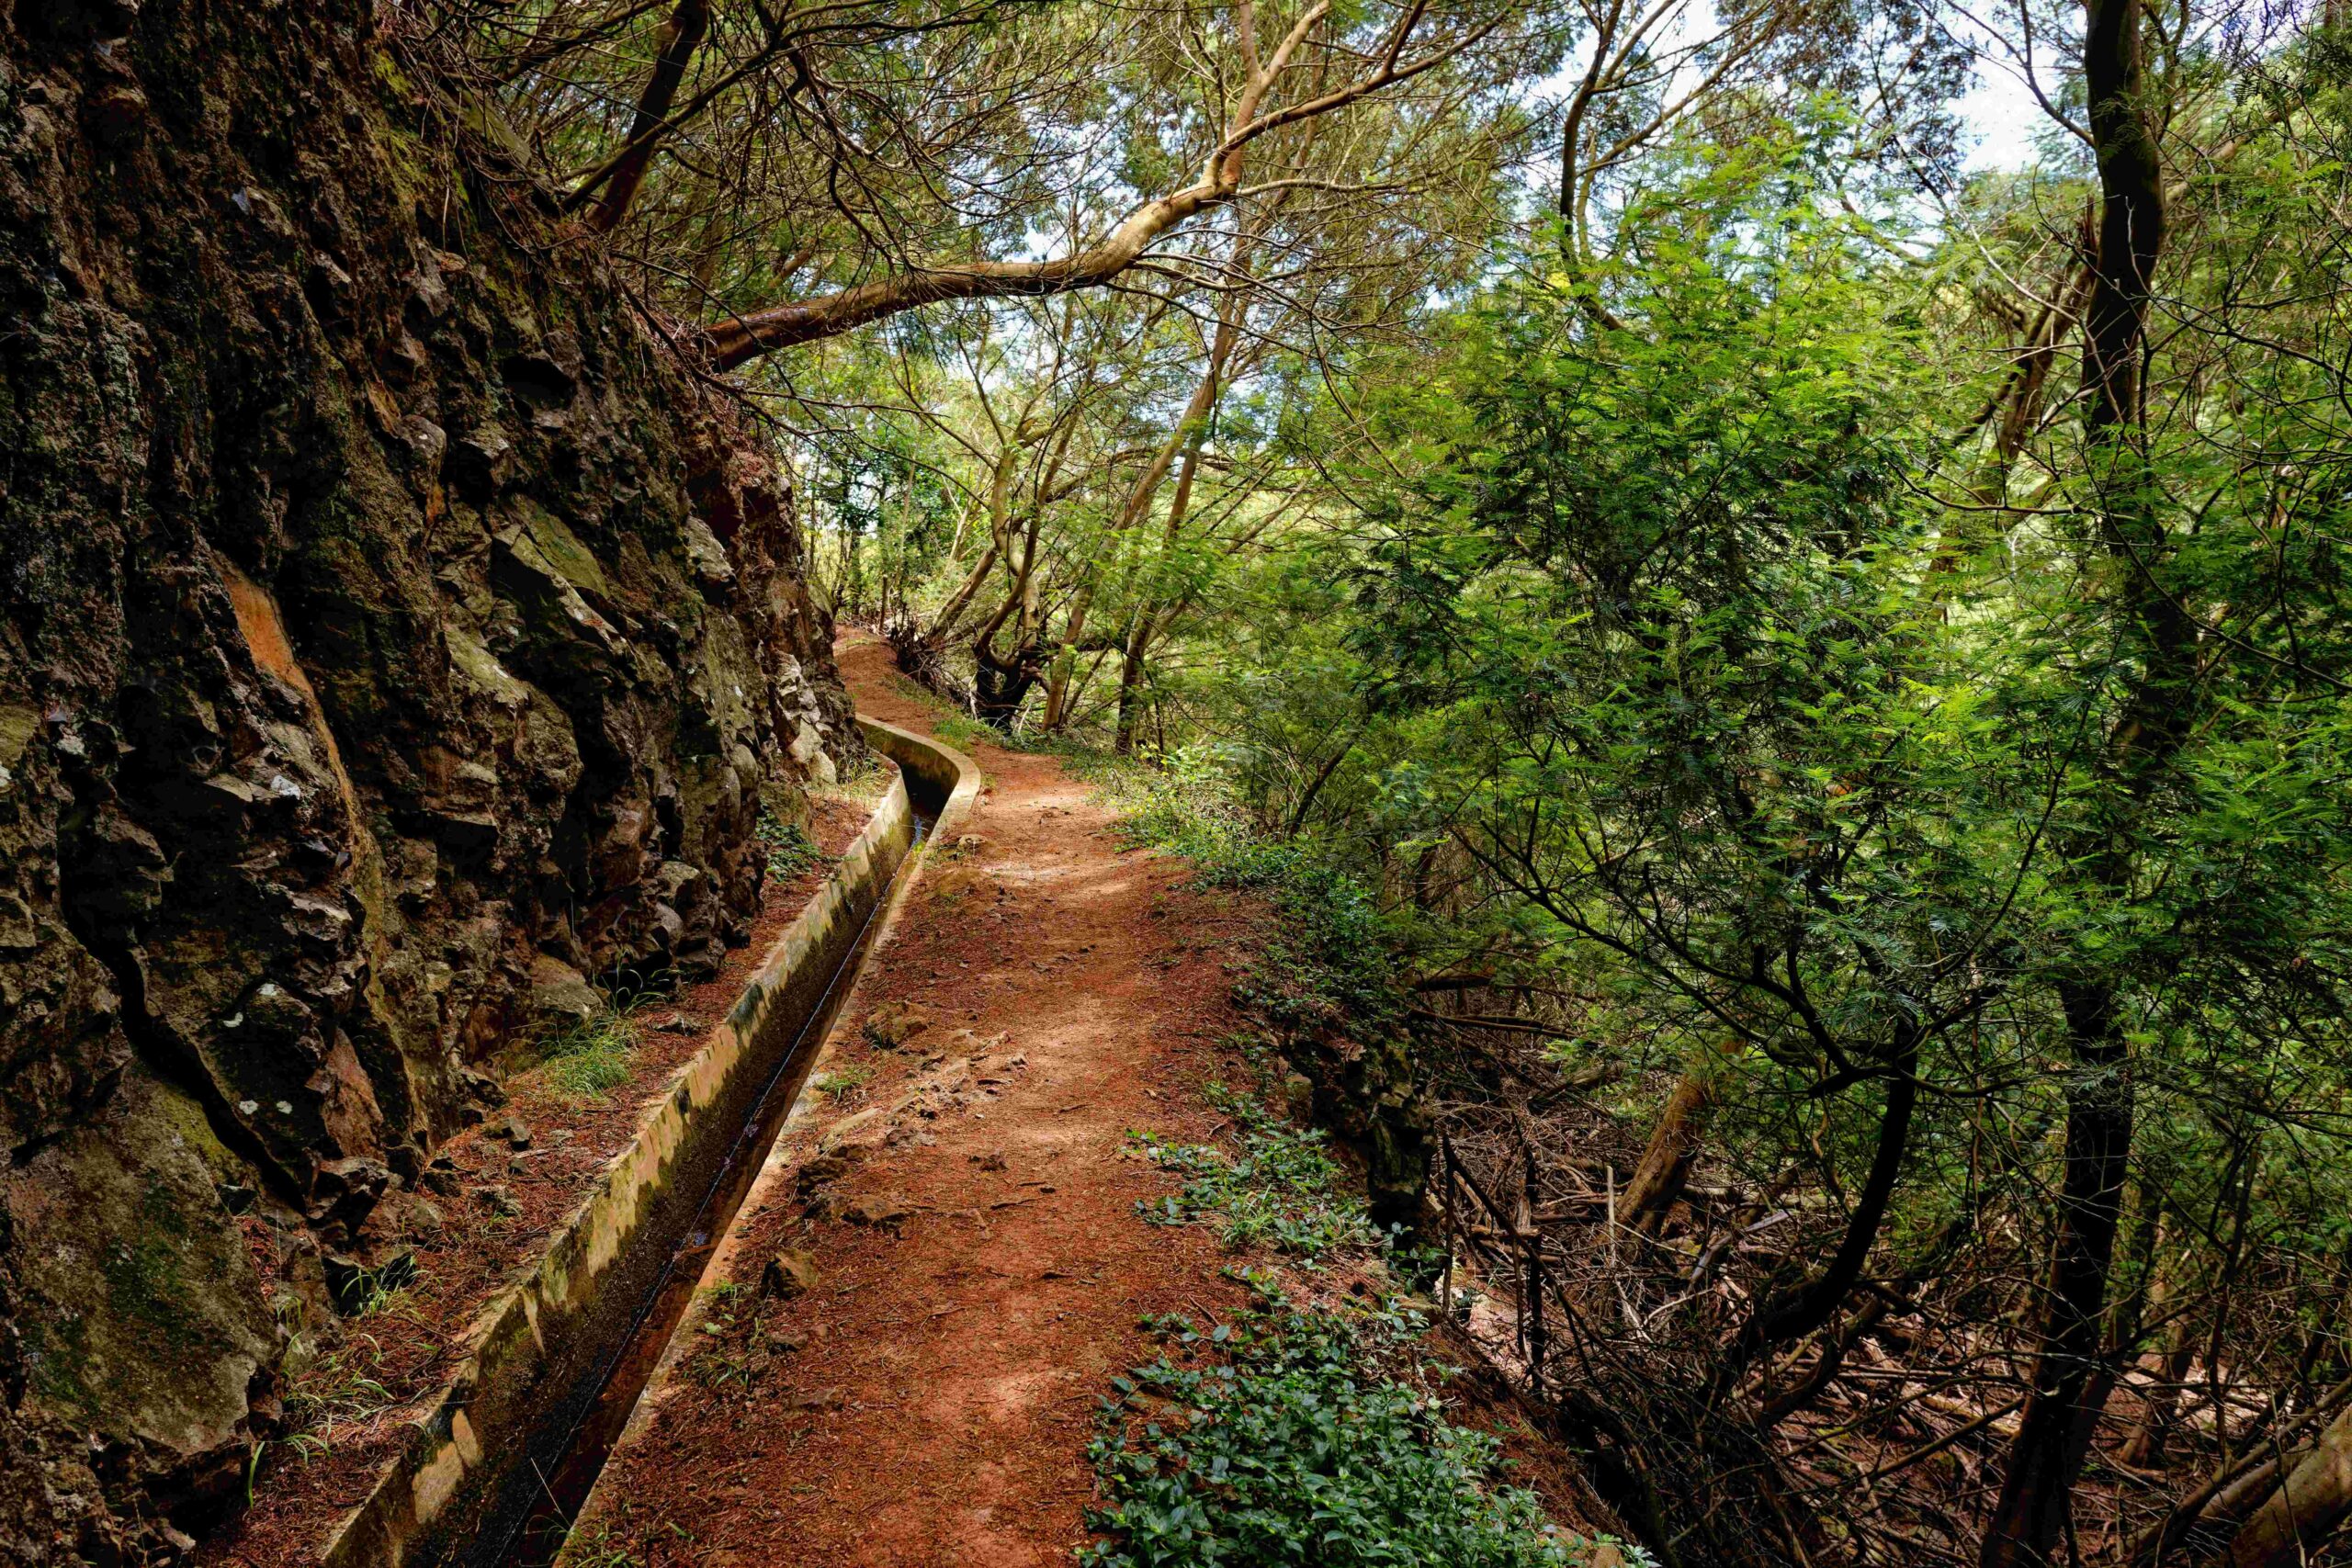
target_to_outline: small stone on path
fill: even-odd
[[[815,1288],[819,1280],[817,1266],[810,1254],[803,1250],[786,1249],[776,1253],[765,1265],[762,1276],[762,1293],[787,1301]]]

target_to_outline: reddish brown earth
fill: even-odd
[[[1221,1126],[1200,1091],[1212,1077],[1238,1081],[1231,980],[1266,917],[1252,905],[1184,888],[1181,862],[1120,848],[1109,812],[1052,759],[971,746],[989,785],[962,830],[982,840],[970,852],[932,857],[861,985],[714,1273],[721,1279],[606,1473],[571,1551],[574,1562],[859,1565],[864,1568],[1034,1568],[1069,1562],[1093,1489],[1085,1450],[1111,1375],[1158,1352],[1137,1320],[1148,1313],[1226,1318],[1245,1297],[1205,1229],[1153,1227],[1134,1212],[1173,1182],[1129,1147],[1131,1129],[1202,1142]],[[862,711],[929,734],[935,711],[898,679],[881,645],[860,638],[838,649]],[[782,1250],[805,1255],[814,1282],[787,1300],[762,1292],[763,1268]],[[886,1049],[860,1026],[913,1006],[933,1021],[910,1040]],[[1515,1426],[1505,1394],[1473,1399],[1482,1426]],[[1539,1459],[1520,1478],[1557,1497],[1566,1476]],[[1310,1284],[1314,1293],[1348,1288],[1345,1269]]]
[[[764,1262],[782,1247],[812,1255],[816,1287],[788,1303],[719,1314],[731,1331],[691,1357],[605,1476],[591,1531],[624,1535],[648,1562],[1037,1565],[1068,1562],[1092,1486],[1084,1451],[1108,1377],[1152,1350],[1136,1320],[1147,1312],[1227,1313],[1241,1296],[1205,1231],[1150,1227],[1133,1210],[1170,1182],[1126,1146],[1132,1128],[1204,1138],[1216,1126],[1196,1089],[1227,1066],[1216,1039],[1236,1029],[1222,943],[1249,927],[1249,914],[1178,890],[1179,863],[1119,849],[1108,813],[1053,761],[983,746],[971,749],[989,785],[961,830],[984,840],[974,852],[933,858],[847,1010],[814,1082],[873,1075],[838,1096],[811,1088],[739,1231],[729,1273],[751,1299]],[[927,734],[934,713],[899,684],[878,643],[843,646],[843,671],[863,711]],[[936,1021],[899,1049],[877,1048],[859,1025],[890,1002],[927,1008]],[[805,1191],[798,1181],[821,1146],[848,1149],[845,1175]]]
[[[507,1079],[508,1103],[482,1125],[451,1137],[437,1152],[450,1162],[423,1192],[393,1195],[368,1222],[369,1240],[413,1247],[421,1275],[381,1310],[313,1334],[315,1355],[287,1388],[287,1412],[298,1434],[266,1448],[255,1480],[255,1504],[228,1532],[206,1543],[201,1561],[266,1568],[314,1563],[334,1524],[369,1493],[380,1467],[396,1454],[412,1423],[434,1405],[468,1349],[466,1332],[495,1292],[536,1261],[549,1235],[587,1193],[608,1161],[631,1141],[647,1102],[665,1093],[669,1076],[699,1050],[779,936],[822,885],[831,866],[821,862],[791,879],[770,883],[746,943],[729,953],[718,975],[637,1010],[629,1079],[604,1096],[585,1100],[567,1096],[541,1072],[526,1071]],[[846,851],[871,814],[865,802],[821,797],[812,801],[808,834],[830,856]],[[253,1221],[254,1253],[272,1297],[291,1290],[274,1246]],[[510,1116],[524,1122],[530,1146],[518,1150],[503,1136]]]

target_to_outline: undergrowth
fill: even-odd
[[[635,1517],[639,1510],[631,1503],[618,1504],[616,1518],[600,1518],[582,1525],[567,1537],[557,1562],[564,1568],[640,1568],[650,1560],[652,1544],[661,1543],[674,1551],[691,1547],[694,1538],[682,1525],[665,1517],[643,1522]]]
[[[868,747],[862,749],[854,760],[840,766],[834,782],[830,785],[819,786],[815,792],[843,799],[867,801],[886,788],[893,772],[881,754]]]
[[[299,1365],[286,1383],[284,1404],[288,1427],[313,1431],[341,1421],[364,1419],[398,1402],[378,1374],[382,1358],[380,1348],[372,1336],[359,1335],[331,1349],[288,1356],[289,1370]]]
[[[552,1085],[569,1098],[581,1100],[599,1099],[627,1082],[630,1074],[629,1059],[636,1043],[636,1024],[626,1010],[606,1007],[594,1013],[550,1032],[539,1041],[539,1054]]]
[[[1011,736],[993,726],[953,708],[946,708],[934,717],[933,727],[935,734],[949,744],[961,748],[967,748],[976,743],[986,743],[1008,750],[1020,750]]]
[[[1234,797],[1227,776],[1213,748],[1193,745],[1170,753],[1156,765],[1095,753],[1069,755],[1066,764],[1120,813],[1119,831],[1127,844],[1172,852],[1194,866],[1193,885],[1203,888],[1256,890],[1269,898],[1281,917],[1236,996],[1285,1032],[1335,1028],[1363,1040],[1394,1037],[1405,1029],[1404,1006],[1394,983],[1396,953],[1405,934],[1361,881],[1331,863],[1317,840],[1273,836],[1261,829]]]
[[[765,853],[766,876],[772,881],[782,882],[793,879],[810,867],[821,863],[830,857],[811,840],[801,823],[783,821],[771,813],[763,810],[758,820],[756,831]]]
[[[1259,1303],[1233,1324],[1204,1330],[1182,1316],[1145,1320],[1165,1346],[1159,1359],[1115,1380],[1089,1453],[1107,1506],[1089,1511],[1088,1525],[1105,1538],[1080,1551],[1081,1568],[1589,1568],[1647,1561],[1619,1543],[1584,1540],[1552,1527],[1532,1493],[1506,1484],[1496,1438],[1448,1421],[1433,1393],[1367,1369],[1406,1360],[1423,1322],[1390,1302],[1346,1314],[1295,1308],[1263,1280],[1254,1280]]]
[[[306,1461],[330,1450],[326,1432],[339,1423],[364,1420],[397,1404],[398,1397],[382,1379],[383,1350],[373,1335],[356,1333],[320,1335],[299,1332],[290,1337],[280,1364],[287,1449]]]
[[[852,1063],[831,1069],[815,1078],[810,1086],[837,1104],[846,1102],[859,1094],[876,1073],[876,1067],[871,1063]]]
[[[1311,1263],[1336,1248],[1376,1247],[1378,1239],[1346,1170],[1330,1156],[1320,1130],[1296,1128],[1265,1109],[1257,1098],[1216,1082],[1206,1089],[1213,1105],[1232,1122],[1238,1152],[1230,1155],[1210,1145],[1179,1145],[1149,1133],[1131,1132],[1128,1139],[1157,1164],[1189,1177],[1184,1188],[1156,1201],[1137,1201],[1136,1212],[1152,1224],[1170,1225],[1210,1220],[1228,1250],[1271,1246]]]
[[[688,1360],[686,1373],[696,1383],[714,1390],[748,1388],[752,1378],[747,1353],[735,1337],[741,1321],[753,1316],[760,1300],[755,1288],[738,1282],[724,1282],[703,1289],[709,1304],[698,1328],[710,1342],[710,1347]]]

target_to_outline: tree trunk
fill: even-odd
[[[990,539],[972,569],[939,609],[925,634],[930,640],[944,641],[969,608],[978,592],[1010,548],[1010,483],[1018,451],[1010,441],[1001,447],[991,469],[985,513]]]
[[[1027,519],[1021,563],[1008,598],[974,638],[976,714],[988,723],[1006,728],[1016,720],[1030,691],[1044,675],[1041,617],[1042,598],[1038,559],[1041,516],[1035,509]],[[1013,624],[1012,648],[1009,655],[997,652],[997,639],[1009,618]]]
[[[1114,524],[1114,530],[1133,527],[1148,515],[1159,488],[1182,454],[1164,537],[1172,544],[1187,513],[1207,426],[1222,394],[1228,362],[1238,341],[1239,310],[1238,297],[1229,296],[1222,306],[1202,378],[1177,424],[1131,491]],[[1131,704],[1151,629],[1151,596],[1144,592],[1124,643],[1116,750],[1125,755],[1133,750],[1134,717]],[[1085,619],[1092,600],[1091,581],[1083,585],[1065,627],[1063,653],[1056,660],[1049,682],[1042,727],[1048,734],[1058,730],[1069,719],[1067,691]],[[1236,237],[1229,265],[1235,275],[1246,275],[1257,235],[1253,228]],[[1136,646],[1140,635],[1146,647]]]
[[[1114,750],[1121,756],[1132,755],[1140,715],[1139,696],[1143,680],[1145,657],[1151,626],[1148,605],[1140,607],[1131,622],[1123,644],[1119,688],[1117,695]]]
[[[707,29],[710,17],[709,0],[681,0],[662,30],[656,63],[637,107],[627,144],[602,181],[602,195],[587,221],[597,231],[610,232],[626,217],[650,167],[665,120],[692,57]]]
[[[1177,517],[1187,496],[1199,450],[1199,428],[1220,394],[1223,355],[1214,351],[1183,415],[1130,491],[1113,526],[1114,533],[1133,526],[1147,515],[1159,488],[1182,452],[1184,459],[1177,502]],[[1048,682],[1042,728],[1049,734],[1057,731],[1067,723],[1069,713],[1068,692],[1079,644],[1094,596],[1091,578],[1080,588],[1065,626],[1060,654],[1056,658]]]
[[[2181,1385],[2193,1359],[2193,1350],[2180,1324],[2168,1326],[2165,1348],[2154,1370],[2159,1382],[2146,1400],[2143,1415],[2118,1457],[2123,1464],[2143,1469],[2153,1468],[2161,1463],[2170,1431],[2177,1419]]]
[[[1702,1060],[1689,1065],[1661,1111],[1641,1159],[1629,1179],[1618,1209],[1619,1222],[1643,1235],[1654,1235],[1661,1229],[1681,1194],[1702,1145],[1707,1118],[1713,1106],[1722,1063]],[[1736,1043],[1725,1054],[1737,1052]]]
[[[2134,1109],[2129,1063],[2116,1027],[2114,994],[2105,986],[2067,987],[2064,1000],[2078,1075],[2067,1093],[2068,1118],[2057,1232],[2047,1278],[2043,1320],[2027,1401],[1980,1559],[1985,1568],[2046,1564],[2064,1529],[2072,1493],[2097,1416],[2085,1399],[2099,1362],[2106,1291],[2120,1221]]]
[[[1896,1300],[1914,1292],[1924,1282],[1937,1277],[1973,1235],[1996,1191],[2007,1183],[2015,1168],[2006,1160],[1973,1186],[1966,1207],[1948,1219],[1916,1261],[1894,1279],[1888,1292],[1880,1293],[1851,1315],[1837,1335],[1826,1337],[1815,1363],[1802,1378],[1768,1402],[1758,1416],[1758,1430],[1766,1430],[1808,1406],[1837,1379],[1847,1356],[1885,1319]]]
[[[2168,1314],[2175,1284],[2162,1259],[2164,1228],[2160,1220],[2155,1258],[2152,1261],[2146,1295],[2148,1307],[2162,1322],[2162,1349],[2157,1353],[2152,1369],[2157,1382],[2145,1400],[2141,1416],[2118,1455],[2120,1463],[2148,1469],[2161,1460],[2169,1431],[2177,1416],[2180,1386],[2194,1355],[2184,1318]]]
[[[1188,412],[1188,438],[1162,535],[1162,558],[1175,547],[1187,517],[1208,426],[1215,416],[1239,338],[1242,307],[1230,298],[1221,310],[1202,391]],[[1159,597],[1150,592],[1155,578],[1147,574],[1123,649],[1115,749],[1120,755],[1132,755],[1140,715],[1137,700],[1143,684],[1145,660],[1152,644],[1166,624]],[[1235,245],[1231,265],[1236,273],[1247,272],[1257,234],[1247,231]]]
[[[2071,265],[2056,303],[2044,305],[2029,325],[2007,376],[1969,427],[1972,434],[1992,425],[1993,440],[1977,463],[1967,486],[1972,502],[1982,509],[2006,507],[2014,467],[2040,423],[2047,405],[2050,377],[2058,362],[2060,347],[2080,321],[2096,277],[2095,250],[2098,241],[2094,213],[2086,211],[2078,238],[2079,261]],[[1939,599],[1948,590],[1948,579],[1959,570],[1975,528],[1965,513],[1945,522],[1931,559],[1929,592]]]
[[[1820,1273],[1793,1288],[1778,1291],[1759,1303],[1715,1372],[1718,1391],[1725,1390],[1760,1356],[1812,1333],[1829,1323],[1859,1280],[1883,1222],[1907,1147],[1917,1096],[1917,1072],[1920,1038],[1908,1022],[1899,1024],[1887,1058],[1886,1097],[1871,1168],[1858,1195],[1838,1248]]]
[[[1401,52],[1428,9],[1422,5],[1408,8],[1376,54],[1377,64],[1340,86],[1278,107],[1267,107],[1267,96],[1311,31],[1329,15],[1329,4],[1311,5],[1261,63],[1252,42],[1244,51],[1250,66],[1223,140],[1206,159],[1194,184],[1137,205],[1096,244],[1043,260],[921,265],[819,298],[744,312],[709,325],[706,334],[716,367],[729,370],[771,352],[835,335],[918,307],[955,300],[1045,297],[1108,284],[1141,260],[1149,248],[1194,216],[1243,197],[1240,175],[1249,145],[1270,133],[1333,114],[1437,67],[1488,30],[1475,28],[1409,61]]]
[[[2196,630],[2152,577],[2164,543],[2145,461],[2141,369],[2154,274],[2164,243],[2164,192],[2158,147],[2144,99],[2141,0],[2087,0],[2083,60],[2102,201],[2097,269],[2086,313],[2084,363],[2085,438],[2100,538],[2120,581],[2115,590],[2121,633],[2143,652],[2143,672],[2109,739],[2107,802],[2088,831],[2084,859],[2094,885],[2120,902],[2131,897],[2130,840],[2152,777],[2186,732],[2182,678]],[[2084,1406],[2098,1360],[2109,1277],[2120,1221],[2135,1104],[2117,980],[2088,974],[2059,986],[2076,1075],[2068,1090],[2064,1173],[2039,1343],[2027,1401],[1979,1558],[1984,1568],[2037,1568],[2049,1562],[2067,1523],[2072,1493],[2098,1413]]]
[[[2281,1568],[2307,1561],[2308,1553],[2322,1544],[2352,1510],[2352,1409],[2347,1409],[2321,1432],[2316,1447],[2290,1471],[2285,1481],[2243,1526],[2229,1546],[2227,1560],[2231,1568]]]

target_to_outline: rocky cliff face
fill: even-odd
[[[17,0],[0,39],[0,1562],[165,1557],[237,1494],[249,1440],[270,1418],[270,1363],[283,1330],[262,1301],[254,1259],[340,1244],[487,1090],[483,1065],[540,1004],[576,1002],[582,977],[707,967],[755,904],[762,873],[753,824],[855,743],[775,473],[632,313],[482,115],[439,89],[366,0]]]

